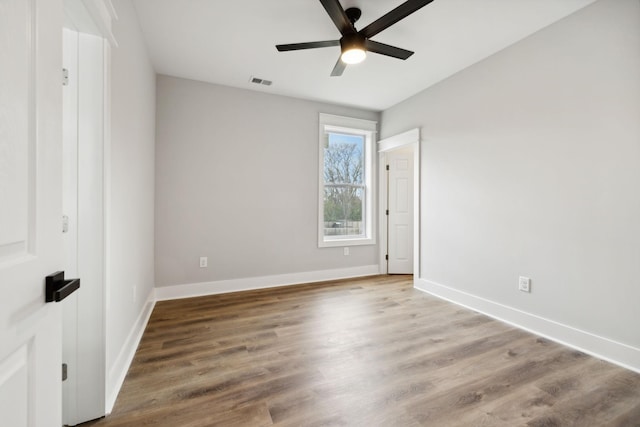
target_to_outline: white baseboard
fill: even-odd
[[[148,296],[145,305],[133,326],[124,344],[108,374],[106,396],[106,415],[111,413],[115,404],[117,397],[122,386],[129,368],[132,362],[141,339],[152,312],[155,305],[155,289],[152,289]]]
[[[380,268],[377,264],[348,268],[295,273],[237,279],[176,285],[156,288],[156,300],[158,301],[193,297],[274,287],[341,279],[374,275],[380,274]]]
[[[440,298],[476,311],[519,328],[607,361],[636,372],[640,373],[640,349],[621,343],[529,313],[433,282],[419,278],[414,280],[415,288]]]

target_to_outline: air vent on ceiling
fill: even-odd
[[[255,77],[251,77],[250,82],[255,84],[259,84],[268,86],[272,85],[272,81]]]

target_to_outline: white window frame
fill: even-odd
[[[319,113],[319,164],[318,175],[319,179],[318,194],[318,247],[339,247],[376,244],[376,224],[375,199],[377,194],[375,186],[376,169],[375,152],[377,122],[373,121]],[[344,236],[324,236],[324,148],[327,132],[332,132],[361,135],[365,136],[365,147],[364,151],[365,171],[364,181],[365,185],[365,199],[363,219],[365,223],[364,237]]]

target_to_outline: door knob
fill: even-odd
[[[51,275],[45,277],[45,302],[58,302],[62,300],[78,289],[80,286],[80,279],[64,279],[64,271],[59,271]]]

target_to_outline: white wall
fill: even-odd
[[[154,162],[155,128],[155,73],[149,60],[139,27],[135,10],[130,0],[113,0],[119,19],[115,21],[113,31],[120,47],[112,49],[111,68],[111,141],[107,156],[107,315],[106,323],[107,341],[107,402],[112,404],[137,342],[137,338],[151,309],[150,299],[154,285]]]
[[[378,264],[376,246],[351,247],[350,256],[344,256],[342,248],[317,248],[318,140],[318,116],[320,112],[373,120],[379,120],[378,113],[180,79],[166,76],[157,77],[156,223],[156,283],[159,287],[198,283],[215,283],[237,279],[279,276],[294,273],[356,268]],[[209,268],[199,268],[199,256],[208,256]]]
[[[602,0],[552,26],[382,113],[382,138],[416,127],[422,127],[421,206],[422,211],[421,260],[422,278],[416,282],[418,287],[529,328],[640,370],[640,28],[640,3],[636,0]],[[533,290],[528,295],[517,290],[518,275],[531,277]]]

